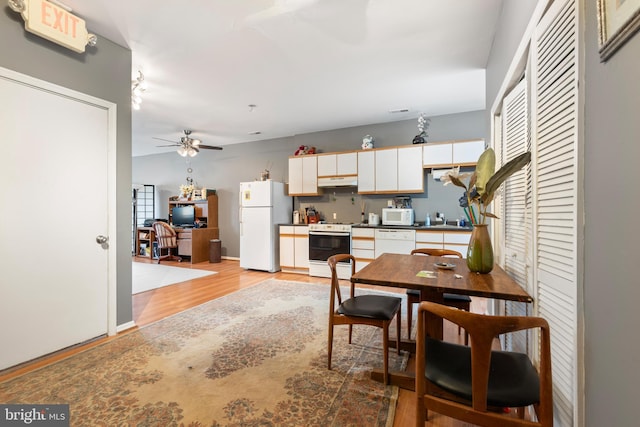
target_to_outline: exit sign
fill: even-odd
[[[17,3],[21,9],[16,10],[20,12],[25,22],[25,29],[30,32],[56,43],[76,52],[81,53],[85,51],[85,46],[88,44],[95,45],[96,36],[88,33],[86,27],[84,20],[72,14],[66,10],[46,0],[22,0],[20,1],[13,1],[14,5]]]

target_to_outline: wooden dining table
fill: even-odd
[[[444,257],[384,253],[352,276],[351,283],[420,290],[421,301],[443,302],[443,293],[449,293],[530,303],[534,299],[497,264],[490,273],[484,274],[470,272],[465,259]],[[427,335],[441,340],[443,336],[443,320],[428,314],[427,321]],[[403,373],[390,373],[391,383],[404,388],[414,389],[413,376]],[[415,342],[411,340],[403,340],[401,349],[415,353]],[[381,380],[381,373],[374,370],[372,378]],[[449,264],[448,268],[438,268],[439,263]]]

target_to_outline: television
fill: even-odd
[[[193,227],[196,219],[195,214],[195,206],[177,206],[172,209],[172,226]]]

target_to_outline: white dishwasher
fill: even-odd
[[[375,229],[375,249],[374,253],[376,258],[385,253],[410,254],[413,249],[415,249],[415,230],[397,229]]]

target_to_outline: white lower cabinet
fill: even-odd
[[[441,249],[443,248],[443,231],[419,230],[416,233],[416,248]]]
[[[444,249],[454,250],[461,253],[465,259],[466,257],[471,234],[471,231],[457,231],[455,232],[443,232]]]
[[[471,231],[453,231],[423,230],[418,230],[416,233],[416,248],[448,249],[459,252],[466,258]]]
[[[309,266],[309,261],[308,257],[309,249],[308,226],[280,226],[279,232],[280,246],[280,262],[281,270],[287,272],[295,272],[308,274]]]
[[[351,251],[356,260],[356,271],[358,271],[375,259],[375,244],[374,229],[353,227],[352,230],[352,240],[351,244],[352,248]]]

